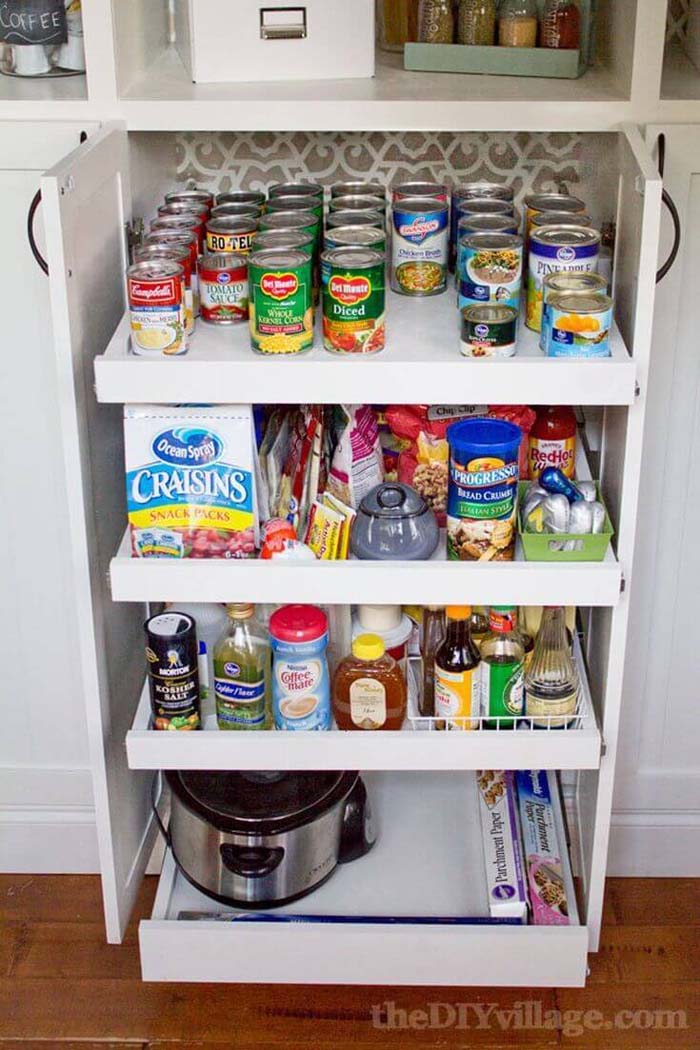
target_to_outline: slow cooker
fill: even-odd
[[[291,902],[311,892],[332,875],[337,866],[366,855],[375,838],[366,787],[357,772],[287,772],[172,771],[164,774],[173,796],[167,838],[177,864],[187,879],[197,888],[218,901],[238,907],[270,908]]]

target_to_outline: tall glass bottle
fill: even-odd
[[[222,730],[262,730],[270,728],[270,678],[271,652],[267,629],[255,619],[255,605],[236,603],[227,605],[226,609],[229,621],[214,650],[215,695],[218,727]]]
[[[454,43],[455,33],[455,16],[453,0],[420,0],[418,15],[418,38],[421,43],[450,44]]]
[[[419,699],[419,710],[421,715],[425,717],[435,717],[435,654],[444,640],[446,628],[445,609],[441,606],[425,606],[423,612],[421,644],[422,670],[422,687]]]
[[[486,46],[493,45],[495,40],[496,8],[496,0],[459,0],[457,27],[457,42],[464,45],[479,45]]]
[[[447,622],[446,636],[435,657],[435,714],[438,719],[446,721],[437,728],[476,730],[480,726],[481,697],[480,654],[472,639],[470,630],[471,606],[448,606],[446,610]]]
[[[542,23],[542,46],[551,49],[579,49],[581,45],[582,18],[578,0],[545,0],[545,4]]]
[[[481,642],[483,706],[483,713],[487,718],[486,727],[497,729],[512,728],[523,712],[523,670],[525,653],[523,639],[517,628],[517,609],[512,606],[498,606],[491,609],[489,619],[489,632]]]
[[[525,675],[525,714],[536,728],[560,729],[570,725],[576,715],[580,685],[577,669],[572,656],[565,621],[565,608],[558,607],[545,607],[531,662]]]
[[[498,13],[499,25],[499,45],[513,47],[536,47],[538,31],[538,12],[536,0],[502,0]]]

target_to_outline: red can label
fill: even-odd
[[[165,276],[158,264],[137,264],[143,271],[137,276],[128,276],[127,283],[130,313],[132,350],[139,356],[173,356],[186,352],[186,310],[183,298],[184,285],[182,269],[178,269],[177,276]]]
[[[202,320],[209,323],[229,324],[247,320],[249,313],[249,295],[247,267],[237,267],[209,269],[204,264],[200,271],[200,307]]]

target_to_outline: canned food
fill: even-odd
[[[360,181],[352,182],[339,182],[332,185],[330,190],[331,198],[358,195],[376,197],[384,201],[386,200],[386,188],[382,183],[368,181],[366,182]]]
[[[569,226],[573,225],[590,227],[594,225],[591,216],[585,213],[578,213],[562,211],[551,211],[534,214],[532,221],[532,228],[540,228],[553,225],[558,226]]]
[[[268,248],[286,249],[296,249],[306,251],[309,255],[313,255],[315,244],[314,236],[303,231],[285,230],[276,230],[261,230],[255,235],[254,247],[256,251]]]
[[[203,321],[211,324],[228,325],[247,320],[249,315],[248,267],[244,255],[228,254],[205,254],[202,258],[200,265],[201,316]]]
[[[265,193],[261,191],[245,190],[236,190],[219,194],[216,198],[216,207],[229,204],[234,204],[255,205],[263,211],[267,201]]]
[[[312,236],[317,240],[319,232],[320,223],[316,215],[308,209],[303,211],[269,211],[259,220],[259,227],[261,231],[280,230],[293,231],[297,233],[302,232]]]
[[[466,201],[475,202],[481,200],[501,201],[507,203],[511,206],[511,213],[514,214],[513,202],[514,194],[511,187],[500,184],[485,182],[474,182],[455,187],[452,192],[452,200],[450,234],[450,270],[454,271],[456,263],[458,238],[458,222],[463,216],[460,210]]]
[[[157,230],[145,237],[144,246],[157,245],[168,247],[173,246],[177,249],[181,245],[186,246],[189,252],[189,256],[191,275],[192,303],[194,317],[199,316],[199,295],[198,274],[199,244],[196,232],[192,230]]]
[[[551,296],[548,305],[548,326],[547,357],[572,357],[595,358],[610,356],[610,332],[612,325],[613,300],[609,296],[600,294],[588,296],[568,293]]]
[[[381,198],[369,195],[347,195],[345,196],[332,198],[329,204],[329,209],[330,213],[341,211],[357,211],[376,210],[383,214],[386,214],[387,202],[384,197]]]
[[[464,215],[458,219],[458,241],[467,234],[480,233],[497,233],[518,234],[518,223],[514,215]]]
[[[323,316],[324,345],[327,350],[344,354],[371,354],[383,349],[385,342],[385,273],[384,256],[378,252],[356,247],[327,250],[322,256]]]
[[[290,195],[273,198],[268,202],[267,209],[268,213],[311,212],[320,222],[323,217],[323,201],[311,195],[297,196]]]
[[[250,297],[250,327],[252,347],[258,353],[271,355],[296,354],[312,347],[314,322],[312,276],[312,261],[306,251],[266,249],[253,252],[248,260]]]
[[[129,305],[132,351],[138,356],[169,357],[184,354],[187,350],[185,323],[185,305],[183,300],[184,270],[179,264],[168,260],[153,260],[134,263],[127,269],[127,292]]]
[[[527,246],[535,215],[544,212],[562,211],[570,214],[585,213],[586,209],[585,203],[581,200],[568,194],[552,193],[554,194],[535,194],[527,196],[524,201],[525,209],[525,237]]]
[[[543,308],[540,341],[540,347],[543,352],[547,352],[548,306],[549,300],[552,296],[566,293],[587,296],[594,295],[607,294],[608,282],[603,276],[592,272],[577,272],[557,272],[546,275],[543,282]]]
[[[400,184],[392,189],[392,199],[394,203],[400,200],[422,198],[429,198],[449,204],[450,193],[447,185],[434,182],[420,181],[413,181]]]
[[[188,189],[173,191],[165,194],[165,203],[189,203],[198,204],[210,211],[214,204],[214,196],[210,191],[197,188]]]
[[[200,201],[189,202],[181,201],[173,201],[175,202],[165,203],[158,206],[157,213],[160,217],[171,215],[175,216],[192,214],[198,217],[205,224],[209,216],[210,209]]]
[[[146,641],[145,653],[147,662],[152,716],[154,729],[166,731],[192,731],[200,728],[200,686],[198,664],[198,646],[195,621],[191,616],[174,610],[149,617],[144,626]]]
[[[195,315],[192,282],[192,266],[189,246],[183,242],[174,241],[169,244],[161,243],[146,244],[134,249],[133,262],[166,260],[172,261],[181,266],[183,270],[183,301],[185,305],[185,329],[188,335],[194,331],[194,323]]]
[[[522,285],[523,241],[519,235],[496,233],[475,233],[462,238],[460,245],[460,260],[458,274],[459,286],[459,307],[487,303],[499,303],[519,309]]]
[[[206,227],[206,241],[207,249],[210,254],[246,254],[250,252],[259,223],[258,217],[250,216],[235,216],[211,218]]]
[[[601,238],[599,233],[591,228],[579,227],[546,227],[538,230],[533,228],[530,239],[529,266],[527,292],[526,325],[533,330],[539,332],[542,324],[543,290],[544,279],[547,274],[564,271],[597,272]]]
[[[204,240],[205,225],[198,216],[193,213],[184,213],[177,215],[159,216],[151,222],[150,232],[154,233],[162,231],[179,232],[187,231],[194,232],[197,237],[198,252],[202,251]]]
[[[330,250],[336,248],[359,247],[378,252],[384,256],[386,252],[386,236],[384,232],[374,227],[352,226],[331,228],[326,231],[325,238],[325,249]]]
[[[442,200],[423,198],[406,198],[395,201],[392,210],[392,225],[393,229],[392,248],[391,285],[397,293],[417,297],[439,294],[445,291],[447,279],[449,236],[447,204]]]
[[[286,197],[304,196],[309,197],[313,197],[323,200],[324,196],[324,188],[322,185],[309,182],[290,182],[276,183],[269,188],[269,196],[270,200]]]
[[[211,218],[240,217],[250,217],[259,218],[263,212],[262,208],[258,205],[251,202],[232,202],[230,203],[218,204],[211,210]]]
[[[517,326],[519,311],[513,307],[494,303],[486,305],[473,305],[464,307],[461,311],[461,344],[462,354],[467,357],[497,357],[506,358],[514,356],[516,351]]]
[[[456,212],[459,217],[481,215],[515,216],[515,210],[512,202],[487,198],[469,198],[469,199],[457,201],[453,206]]]
[[[381,230],[385,230],[385,217],[378,208],[355,210],[341,210],[329,213],[326,218],[326,229],[332,229],[351,226],[364,227],[372,227]]]

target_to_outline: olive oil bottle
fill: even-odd
[[[222,730],[232,731],[261,730],[270,729],[270,685],[271,651],[267,630],[254,618],[255,608],[252,604],[235,603],[227,605],[228,625],[214,648],[215,693],[218,727]]]

